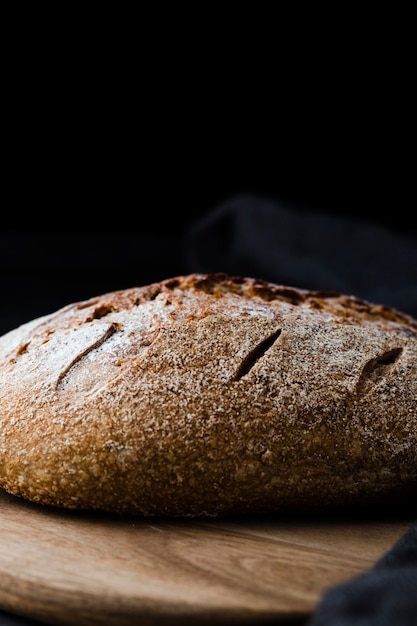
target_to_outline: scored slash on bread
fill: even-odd
[[[0,338],[0,487],[17,496],[43,504],[74,509],[93,509],[123,514],[187,516],[271,512],[303,507],[352,506],[407,497],[417,491],[417,321],[400,311],[344,294],[303,290],[248,277],[232,277],[225,274],[189,274],[144,286],[107,293],[66,307],[18,327]]]

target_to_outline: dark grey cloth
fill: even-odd
[[[186,271],[224,271],[232,274],[259,277],[282,284],[316,290],[332,290],[355,295],[373,302],[387,304],[417,317],[417,242],[415,238],[391,231],[381,224],[301,208],[296,210],[267,198],[241,195],[231,198],[192,224],[185,237]]]
[[[417,522],[408,531],[371,569],[343,584],[327,590],[307,626],[416,626],[417,622]]]

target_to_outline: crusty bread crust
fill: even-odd
[[[151,285],[118,291],[73,304],[21,326],[0,338],[0,486],[12,494],[40,503],[73,509],[97,509],[122,514],[191,516],[254,512],[273,512],[294,507],[353,505],[414,493],[417,486],[417,320],[394,309],[342,294],[307,291],[246,277],[195,274],[171,278]]]

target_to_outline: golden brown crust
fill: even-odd
[[[150,285],[108,293],[70,306],[21,326],[0,338],[0,488],[36,502],[70,508],[87,508],[144,515],[213,515],[242,512],[270,512],[292,507],[366,503],[396,494],[415,492],[417,484],[417,321],[394,309],[342,294],[309,291],[245,277],[195,274],[173,278]]]

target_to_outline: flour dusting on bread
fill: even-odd
[[[304,290],[247,277],[233,277],[222,274],[193,274],[171,278],[154,284],[117,291],[75,303],[19,327],[0,338],[0,487],[13,494],[39,503],[74,509],[93,509],[127,514],[188,516],[278,511],[290,508],[364,504],[417,492],[417,321],[400,311],[344,294]]]

